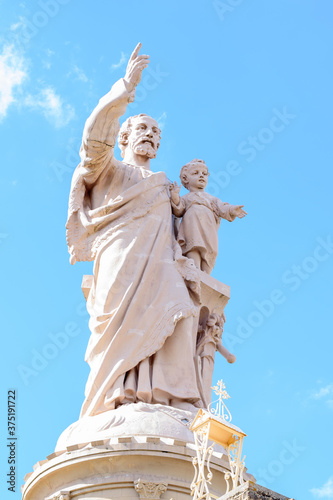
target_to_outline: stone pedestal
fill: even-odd
[[[192,481],[195,475],[192,460],[196,453],[193,433],[188,429],[196,414],[192,412],[160,405],[151,405],[143,403],[132,403],[96,416],[82,418],[67,428],[60,437],[54,453],[35,465],[34,471],[26,476],[23,490],[23,500],[60,500],[85,499],[96,500],[116,498],[163,500],[184,500],[190,496]],[[224,448],[216,446],[210,465],[213,475],[211,492],[218,497],[226,491],[225,472],[230,471],[227,455]],[[245,472],[245,479],[254,481],[253,477]]]
[[[194,445],[170,438],[147,436],[125,436],[102,441],[96,441],[82,447],[75,445],[67,447],[66,452],[55,452],[45,460],[36,464],[34,472],[25,477],[26,482],[23,488],[23,500],[77,500],[81,499],[100,500],[122,498],[120,499],[184,500],[190,498],[190,487],[194,474],[192,459],[195,455]],[[223,453],[214,453],[211,460],[211,469],[213,473],[211,493],[217,497],[227,490],[223,472],[228,471],[228,463]],[[253,476],[245,475],[252,480]]]
[[[199,270],[200,275],[201,295],[202,307],[206,307],[209,311],[211,313],[215,312],[221,315],[222,314],[227,303],[230,298],[230,288],[227,284],[222,283],[211,276]]]

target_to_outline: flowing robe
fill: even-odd
[[[119,129],[119,119],[134,96],[127,91],[124,81],[120,79],[100,102],[86,123],[80,154],[82,159],[73,176],[69,205],[67,228],[67,240],[72,262],[94,259],[94,279],[87,303],[90,319],[91,335],[85,357],[91,369],[87,384],[81,416],[97,414],[116,407],[122,403],[139,401],[175,405],[177,401],[199,403],[200,397],[197,385],[194,361],[196,337],[197,310],[190,297],[178,264],[175,260],[175,242],[172,230],[172,216],[169,195],[169,182],[164,172],[154,172],[117,161],[114,157],[113,150]]]

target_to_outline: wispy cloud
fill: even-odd
[[[55,52],[49,49],[46,49],[45,51],[46,59],[42,59],[42,64],[44,68],[49,69],[50,69],[52,65],[51,60],[51,59],[55,54]]]
[[[314,497],[319,498],[329,499],[333,499],[333,476],[331,476],[328,480],[322,487],[318,488],[314,488],[310,490]]]
[[[15,91],[17,91],[27,76],[27,64],[25,58],[19,51],[15,49],[14,45],[8,45],[3,48],[3,50],[0,56],[0,120],[6,116],[8,107],[15,102]]]
[[[311,396],[311,398],[316,399],[321,399],[326,397],[327,396],[332,396],[333,398],[333,384],[329,384],[325,386],[314,392],[313,393]]]
[[[32,109],[41,110],[46,119],[57,128],[60,128],[67,125],[75,116],[75,109],[69,104],[64,103],[62,99],[55,91],[52,87],[45,87],[36,95],[30,95],[25,98],[24,104]]]
[[[10,26],[10,31],[16,31],[21,28],[26,26],[26,20],[21,16],[20,16],[18,21]]]
[[[30,94],[27,90],[25,84],[30,81],[28,69],[31,69],[25,54],[27,48],[22,42],[23,39],[19,35],[26,25],[26,20],[20,16],[18,21],[10,26],[11,43],[5,43],[0,54],[0,121],[7,115],[8,109],[14,103],[19,106],[34,110],[41,111],[47,120],[57,128],[67,125],[75,116],[75,112],[73,106],[65,103],[61,96],[57,94],[54,88],[50,86],[44,85],[38,93],[34,92]],[[50,67],[49,60],[55,53],[48,48],[45,52],[47,60],[42,62],[46,68]],[[79,78],[84,80],[87,77],[76,67],[76,73]]]
[[[85,82],[85,83],[89,81],[88,77],[86,75],[83,71],[84,70],[80,69],[77,65],[74,65],[71,70],[67,73],[67,77],[73,76],[80,81]]]
[[[121,52],[121,57],[118,63],[112,64],[111,67],[112,70],[118,69],[123,66],[126,62],[127,61],[127,57],[125,53],[123,52]]]
[[[331,384],[324,385],[313,391],[310,395],[310,399],[315,400],[321,400],[331,409],[333,409],[333,383],[329,383]]]

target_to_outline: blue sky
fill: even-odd
[[[7,390],[17,390],[18,488],[34,464],[51,453],[62,430],[78,418],[88,372],[84,354],[89,336],[84,300],[80,287],[82,275],[91,273],[91,264],[69,265],[64,229],[71,177],[78,160],[78,151],[84,122],[100,98],[125,71],[127,58],[139,40],[143,45],[142,52],[150,54],[152,60],[137,91],[137,99],[123,118],[143,111],[158,119],[163,131],[158,157],[152,164],[153,170],[165,170],[171,180],[178,180],[180,167],[193,158],[204,158],[210,170],[209,191],[228,203],[244,204],[249,216],[232,224],[222,221],[219,235],[220,253],[212,276],[231,286],[231,298],[227,307],[224,343],[238,358],[233,366],[216,357],[214,382],[223,377],[230,395],[229,406],[235,423],[247,433],[244,448],[248,470],[266,487],[299,500],[333,498],[332,435],[333,397],[332,348],[332,289],[333,267],[332,188],[332,3],[327,0],[260,0],[134,2],[55,0],[22,2],[1,0],[0,91],[1,182],[3,214],[0,229],[0,248],[2,264],[3,350],[0,423],[2,436],[0,498],[20,498],[20,492],[9,493],[3,483],[8,469],[5,439],[7,432]],[[54,344],[62,331],[63,347]]]

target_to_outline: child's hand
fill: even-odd
[[[233,216],[240,218],[242,218],[246,216],[247,214],[247,212],[241,209],[245,206],[243,205],[239,206],[232,206],[230,210],[230,214]]]
[[[170,190],[170,196],[172,201],[175,205],[179,205],[180,199],[179,193],[181,188],[180,184],[179,187],[176,181],[175,183],[170,184],[169,188]]]

